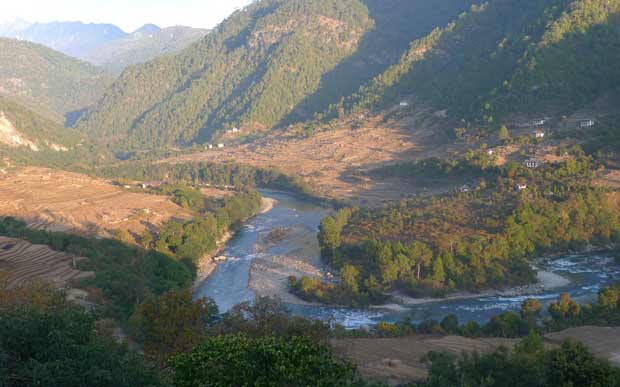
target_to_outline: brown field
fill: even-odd
[[[443,337],[427,335],[420,335],[399,338],[369,339],[355,339],[333,340],[332,345],[336,353],[349,359],[357,365],[364,376],[393,385],[398,385],[425,380],[428,376],[427,366],[423,361],[423,357],[432,351],[443,351],[458,355],[466,351],[475,351],[488,354],[503,345],[509,348],[513,347],[519,340],[490,338],[476,339],[470,339],[458,336],[447,336]]]
[[[557,139],[552,135],[562,127],[546,128],[547,136],[541,141],[528,144],[500,146],[497,136],[484,133],[473,133],[459,140],[444,140],[442,131],[451,127],[438,114],[422,108],[411,111],[400,111],[396,108],[379,115],[348,118],[337,123],[323,126],[307,139],[302,133],[303,128],[295,127],[284,130],[276,130],[248,144],[241,144],[232,136],[221,138],[227,148],[210,150],[168,158],[163,162],[229,161],[261,167],[275,167],[289,174],[302,177],[314,184],[320,195],[330,198],[350,200],[353,204],[374,206],[415,195],[441,194],[463,185],[464,181],[443,181],[439,184],[430,186],[420,186],[404,179],[380,178],[367,173],[383,166],[404,162],[411,162],[432,157],[445,158],[461,158],[467,150],[478,149],[485,143],[494,150],[499,166],[510,161],[521,163],[532,157],[548,163],[557,163],[565,158],[558,150],[592,139],[590,135],[575,140]],[[510,132],[513,137],[532,137],[534,130],[528,123],[532,117],[516,117],[516,123],[510,124]]]
[[[380,116],[364,120],[362,127],[355,129],[355,123],[349,121],[341,123],[337,128],[329,129],[324,128],[309,138],[305,138],[289,131],[277,131],[250,144],[229,145],[223,150],[213,150],[180,156],[165,160],[165,162],[229,161],[261,167],[275,167],[289,174],[300,176],[313,183],[320,190],[320,194],[332,198],[347,199],[366,204],[379,204],[387,200],[397,200],[418,191],[422,192],[424,187],[416,187],[399,180],[372,180],[365,175],[367,171],[394,163],[428,157],[435,154],[442,154],[446,151],[443,146],[439,146],[436,137],[431,129],[423,123],[417,123],[415,115],[384,124]],[[419,127],[426,129],[413,129]]]
[[[331,343],[336,353],[350,360],[359,367],[361,373],[367,377],[393,385],[400,385],[424,380],[428,375],[427,365],[422,360],[430,351],[443,351],[456,355],[468,352],[490,353],[502,346],[511,348],[520,340],[510,339],[489,338],[471,339],[458,336],[445,336],[417,335],[408,337],[375,339],[355,339],[333,340]],[[549,348],[557,347],[564,341],[568,339],[582,342],[599,358],[608,360],[616,365],[620,365],[620,327],[590,327],[586,326],[562,331],[545,335],[545,346]]]
[[[91,236],[112,237],[118,229],[126,230],[135,236],[147,228],[155,230],[171,218],[188,219],[192,214],[171,202],[167,197],[133,192],[101,179],[95,179],[85,175],[49,169],[30,167],[11,171],[0,176],[0,216],[12,216],[24,220],[31,228],[75,233]]]
[[[9,288],[25,284],[37,280],[53,283],[56,287],[63,287],[72,281],[89,277],[95,274],[91,272],[84,272],[74,269],[74,263],[85,258],[80,258],[60,252],[55,251],[44,245],[34,245],[20,239],[16,239],[0,237],[0,270],[9,276],[6,284]]]
[[[601,358],[606,359],[620,367],[620,327],[598,327],[586,326],[584,327],[572,328],[559,332],[545,335],[545,339],[552,342],[561,342],[568,339],[581,342],[590,348],[595,355]]]

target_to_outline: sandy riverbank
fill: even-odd
[[[278,298],[286,303],[300,305],[321,305],[302,300],[289,292],[288,280],[289,276],[301,277],[305,276],[315,278],[324,279],[325,273],[324,266],[315,250],[316,246],[316,238],[314,234],[310,234],[302,227],[290,227],[286,237],[286,245],[290,246],[290,251],[275,255],[268,254],[254,259],[251,266],[248,286],[258,297],[271,297]],[[260,248],[269,249],[268,245],[259,246]]]
[[[278,202],[276,199],[263,197],[262,200],[261,207],[259,211],[259,214],[264,214],[270,212],[275,206]]]
[[[299,305],[324,305],[316,303],[310,303],[302,300],[289,292],[288,285],[288,276],[300,277],[305,276],[324,279],[324,272],[319,269],[319,265],[300,261],[296,258],[284,256],[270,256],[265,258],[255,259],[252,265],[249,284],[250,289],[260,296],[277,297],[287,303]],[[488,290],[476,293],[470,292],[460,292],[451,294],[443,298],[413,298],[397,292],[392,294],[394,302],[386,304],[370,306],[374,309],[387,309],[395,311],[403,311],[409,306],[413,306],[441,302],[472,299],[483,297],[511,297],[540,294],[545,291],[564,287],[570,284],[570,280],[558,274],[542,270],[538,270],[536,283],[502,290]]]
[[[214,257],[219,256],[228,243],[234,236],[234,234],[227,232],[221,239],[217,241],[217,247],[214,251],[204,255],[197,264],[197,274],[192,288],[195,289],[203,283],[215,270],[219,262],[214,261]],[[277,203],[277,200],[272,198],[262,198],[261,207],[258,214],[263,214],[267,213],[273,209]]]
[[[413,306],[439,302],[473,299],[484,297],[513,297],[525,295],[534,295],[543,293],[544,291],[564,287],[570,284],[570,280],[558,274],[542,270],[537,271],[537,283],[500,290],[493,289],[475,293],[469,292],[459,292],[451,294],[443,298],[413,298],[400,293],[392,293],[397,302],[383,305],[372,306],[372,308],[383,309],[389,309],[398,311],[404,310],[406,306]]]
[[[323,277],[315,266],[297,260],[286,256],[271,256],[265,259],[261,258],[255,258],[251,267],[249,282],[249,287],[258,297],[266,297],[277,298],[286,303],[300,305],[315,305],[319,306],[321,304],[312,303],[302,300],[289,292],[288,279],[291,276],[300,277],[304,276],[315,277]]]

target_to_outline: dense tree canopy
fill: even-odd
[[[620,220],[615,210],[616,196],[602,189],[590,187],[587,182],[592,173],[591,160],[578,151],[576,156],[556,166],[547,166],[534,171],[513,165],[485,170],[478,163],[479,174],[495,179],[471,192],[459,192],[437,197],[408,200],[378,209],[346,209],[322,221],[318,238],[324,259],[343,273],[342,284],[330,284],[307,278],[291,280],[292,290],[303,298],[331,303],[363,304],[382,300],[381,294],[397,289],[415,296],[433,295],[438,296],[457,289],[476,290],[522,284],[535,281],[529,259],[547,252],[579,248],[588,244],[604,244],[618,240]],[[445,162],[445,167],[435,170],[450,179],[454,170],[476,170]],[[516,187],[521,178],[528,181],[528,190],[523,194]],[[413,165],[413,172],[427,166]]]
[[[209,339],[189,354],[180,356],[172,360],[172,365],[175,371],[174,382],[177,387],[210,386],[216,387],[225,386],[258,386],[262,387],[297,386],[329,387],[334,386],[354,386],[355,369],[346,362],[335,358],[326,346],[315,342],[307,338],[297,337],[287,340],[281,340],[269,337],[253,338],[242,335],[222,336]]]

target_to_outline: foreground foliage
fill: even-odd
[[[115,240],[101,239],[89,239],[69,234],[29,229],[25,223],[11,218],[0,219],[0,235],[24,239],[35,244],[46,244],[54,249],[88,259],[77,264],[81,270],[96,272],[95,278],[86,280],[80,285],[91,290],[91,296],[112,315],[123,320],[131,315],[134,305],[149,294],[160,294],[170,289],[184,288],[190,285],[193,279],[194,268],[161,253],[141,249]]]
[[[542,339],[533,332],[518,344],[514,350],[501,349],[491,354],[466,354],[460,361],[445,353],[432,353],[428,356],[431,366],[429,378],[423,385],[429,387],[460,386],[474,386],[557,387],[563,386],[606,387],[620,386],[620,369],[612,367],[608,362],[596,359],[585,346],[572,342],[564,342],[560,348],[548,350],[544,348]]]
[[[162,385],[159,375],[148,369],[141,356],[122,345],[116,344],[112,338],[107,334],[95,315],[88,313],[81,308],[65,304],[63,295],[48,287],[37,286],[26,291],[25,288],[17,290],[0,289],[0,299],[4,300],[0,305],[0,385],[4,387],[46,386],[55,387],[80,386],[107,387],[121,387],[158,386]],[[33,302],[30,297],[34,295],[37,301]]]
[[[320,387],[343,386],[353,386],[355,375],[354,367],[344,361],[336,359],[325,345],[319,344],[307,338],[295,337],[288,340],[281,340],[271,337],[253,338],[243,335],[213,337],[186,355],[182,355],[172,360],[172,365],[175,369],[174,384],[179,387],[190,387],[198,385],[207,387],[232,386],[258,386],[262,387],[273,386],[315,386]]]

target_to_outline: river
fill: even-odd
[[[398,308],[379,308],[359,309],[287,304],[291,312],[305,317],[332,320],[351,329],[384,321],[394,322],[409,316],[415,321],[430,319],[440,320],[448,314],[455,314],[461,322],[474,320],[484,324],[493,316],[508,310],[519,310],[521,303],[528,298],[538,298],[546,305],[557,299],[561,293],[569,293],[576,301],[585,302],[594,299],[601,287],[620,282],[620,269],[609,255],[597,253],[568,255],[548,261],[540,265],[541,270],[570,280],[558,287],[540,289],[534,293],[505,296],[495,295],[483,295],[465,299],[443,300],[417,305],[404,305]],[[248,222],[228,244],[222,253],[228,259],[219,265],[212,275],[196,288],[196,296],[213,298],[222,312],[229,311],[235,304],[254,299],[255,294],[248,286],[252,261],[272,254],[292,256],[301,261],[318,262],[319,249],[316,237],[320,220],[329,214],[329,210],[297,199],[290,195],[273,191],[263,191],[263,196],[276,199],[277,203],[271,211],[257,216]],[[305,237],[301,243],[299,237],[287,238],[272,245],[264,251],[257,251],[257,243],[261,236],[276,228],[295,228]],[[329,271],[328,267],[322,267],[323,271]]]

